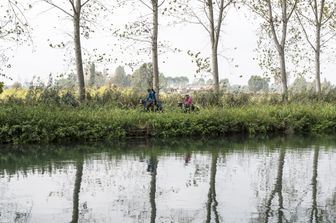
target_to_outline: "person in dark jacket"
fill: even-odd
[[[156,95],[154,90],[152,89],[147,89],[148,94],[144,102],[145,109],[148,111],[150,111],[150,110],[154,111],[156,102]]]

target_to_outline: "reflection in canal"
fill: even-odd
[[[81,184],[83,172],[83,159],[81,158],[79,158],[76,163],[76,169],[75,182],[73,196],[73,204],[72,219],[72,223],[78,222],[79,204],[79,197]]]
[[[157,157],[154,153],[150,157],[148,165],[147,171],[149,171],[151,175],[150,188],[150,197],[151,211],[151,215],[150,222],[153,223],[155,222],[156,216],[156,205],[155,201],[156,189],[156,182],[157,166],[158,162]]]
[[[207,207],[207,211],[206,222],[209,223],[211,222],[211,205],[212,205],[216,223],[219,222],[218,212],[217,211],[217,207],[218,203],[216,199],[216,186],[215,188],[216,182],[215,183],[217,167],[218,152],[216,151],[215,150],[212,154],[211,166],[210,171],[210,182],[208,196]]]
[[[318,218],[317,199],[317,184],[318,166],[318,162],[319,148],[317,147],[314,148],[313,168],[312,186],[312,205],[310,219],[309,223],[310,222],[318,222]],[[315,218],[315,221],[314,220]]]
[[[277,139],[257,141],[232,141],[216,140],[189,142],[138,142],[114,145],[40,147],[28,148],[9,148],[1,150],[0,175],[0,222],[167,222],[320,222],[336,222],[336,143],[334,139],[309,141],[298,138],[292,139]]]
[[[283,222],[283,212],[282,210],[284,209],[283,204],[282,185],[284,163],[285,161],[285,149],[283,148],[281,148],[279,152],[279,158],[277,172],[276,181],[274,187],[274,188],[271,193],[267,202],[266,217],[266,221],[264,222],[269,222],[269,221],[270,214],[272,201],[277,193],[278,196],[278,207],[277,214],[278,218],[277,222]]]

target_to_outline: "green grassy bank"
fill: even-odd
[[[5,105],[0,106],[0,143],[4,144],[11,143],[17,144],[24,143],[44,143],[78,141],[82,142],[89,141],[109,141],[117,138],[156,137],[218,136],[225,136],[237,134],[256,135],[285,134],[303,134],[307,133],[318,134],[328,134],[336,132],[336,105],[317,103],[310,105],[301,105],[294,104],[284,105],[253,105],[241,107],[223,108],[214,108],[202,109],[196,113],[183,113],[179,111],[167,111],[163,113],[150,113],[142,112],[136,109],[119,109],[106,107],[98,108],[87,107],[79,108],[37,106]]]

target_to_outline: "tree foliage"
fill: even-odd
[[[146,91],[146,89],[151,88],[153,88],[153,75],[152,64],[150,63],[143,63],[137,70],[136,69],[132,75],[131,80],[131,86],[135,89],[141,91]]]
[[[308,83],[308,82],[305,77],[301,76],[302,77],[297,77],[292,84],[291,83],[290,90],[294,93],[300,93],[305,92],[311,88],[311,83]]]
[[[161,15],[160,10],[165,3],[165,0],[160,1],[160,0],[142,0],[137,2],[140,4],[135,4],[131,1],[132,6],[143,8],[143,11],[149,11],[144,13],[142,11],[140,16],[137,20],[130,24],[125,24],[125,29],[119,29],[114,32],[118,36],[122,38],[130,40],[134,42],[140,42],[144,46],[143,51],[148,53],[149,51],[151,54],[151,61],[153,72],[153,81],[152,88],[156,90],[158,96],[159,96],[160,86],[159,60],[159,56],[162,52],[161,49],[163,44],[159,42],[159,15]],[[124,3],[127,1],[118,1]],[[140,51],[138,51],[138,56]]]
[[[122,87],[129,87],[130,85],[130,81],[129,76],[127,76],[123,66],[118,66],[115,70],[115,71],[111,79],[111,82],[117,86]]]
[[[314,57],[308,57],[308,62],[315,62],[315,74],[316,92],[319,93],[321,92],[321,65],[322,61],[321,56],[327,49],[330,53],[331,44],[328,44],[331,40],[335,38],[335,30],[332,28],[336,21],[333,21],[336,11],[336,3],[331,0],[308,0],[306,1],[301,1],[296,11],[296,18],[298,22],[301,27],[303,34],[308,44],[313,51]],[[311,53],[308,50],[307,53]]]
[[[253,92],[266,91],[268,91],[269,87],[269,83],[270,79],[266,77],[262,77],[257,75],[252,75],[249,80],[248,83],[249,90]]]
[[[262,19],[261,28],[262,31],[260,37],[259,44],[259,49],[262,50],[260,61],[260,66],[263,67],[272,74],[280,74],[280,80],[281,78],[283,100],[288,101],[288,91],[287,74],[288,76],[287,59],[288,55],[292,55],[294,59],[299,57],[298,47],[289,48],[289,45],[298,43],[299,36],[295,27],[291,23],[294,11],[297,7],[299,0],[282,0],[278,1],[266,0],[244,0],[245,4],[260,18]],[[293,50],[290,53],[289,50]],[[281,72],[275,72],[279,70]]]
[[[31,29],[25,16],[25,11],[30,9],[32,6],[26,2],[11,0],[2,0],[0,3],[0,76],[11,79],[10,75],[8,75],[9,71],[7,70],[11,69],[10,58],[9,53],[13,48],[13,44],[17,45],[28,41],[32,42],[32,39],[30,35]]]
[[[73,42],[76,68],[78,84],[79,95],[80,101],[84,101],[86,95],[85,90],[85,86],[83,64],[83,58],[81,41],[81,37],[89,38],[89,33],[95,30],[90,28],[89,24],[105,9],[99,0],[64,0],[60,1],[50,0],[41,0],[52,7],[57,9],[67,16],[70,17],[73,24]]]
[[[210,71],[213,77],[214,83],[214,88],[217,94],[219,93],[219,77],[218,54],[218,46],[220,41],[221,33],[223,27],[222,25],[225,18],[229,11],[232,7],[237,2],[233,0],[202,0],[198,1],[184,0],[178,0],[180,10],[178,10],[183,12],[183,20],[190,23],[197,24],[201,25],[208,34],[210,42],[210,51],[211,53],[209,57],[200,57],[200,52],[194,54],[188,51],[188,55],[192,57],[198,68],[197,72],[204,70],[208,72]],[[211,57],[211,63],[209,62]]]

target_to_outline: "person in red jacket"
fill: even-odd
[[[190,110],[192,106],[192,97],[189,95],[185,95],[183,102],[183,105],[185,109]]]

